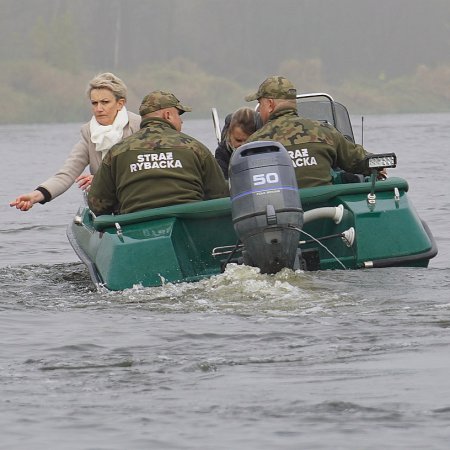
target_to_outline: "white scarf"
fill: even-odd
[[[96,150],[102,152],[102,160],[109,149],[123,138],[123,130],[129,120],[127,111],[124,105],[117,115],[112,125],[104,126],[98,123],[94,116],[91,119],[90,124],[91,140],[96,146]]]

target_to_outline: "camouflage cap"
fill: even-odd
[[[284,77],[280,76],[272,76],[269,77],[261,83],[256,93],[246,96],[245,99],[248,102],[262,98],[285,99],[295,99],[297,92],[292,82]]]
[[[163,109],[173,107],[177,108],[181,114],[192,111],[191,107],[183,106],[177,98],[171,93],[166,92],[162,91],[153,91],[144,97],[140,106],[139,111],[141,116]]]

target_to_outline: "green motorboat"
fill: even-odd
[[[81,207],[68,229],[69,240],[79,257],[88,266],[94,284],[113,290],[122,290],[136,285],[156,286],[169,282],[195,281],[221,273],[227,261],[239,262],[236,256],[242,252],[233,226],[230,198],[225,198],[137,212],[118,216],[104,216],[94,217],[87,207]],[[375,205],[368,204],[367,197],[371,192],[371,184],[367,182],[336,185],[303,189],[298,193],[305,212],[299,247],[304,259],[303,270],[348,269],[397,266],[427,267],[429,260],[437,254],[435,242],[426,224],[420,220],[407,196],[408,184],[403,178],[390,178],[375,183]]]
[[[80,259],[85,263],[96,286],[114,290],[123,290],[137,285],[147,287],[180,282],[191,282],[221,274],[229,263],[246,264],[259,267],[262,273],[274,273],[286,267],[293,270],[357,269],[399,266],[426,267],[437,252],[435,241],[425,222],[420,219],[408,197],[408,182],[402,178],[392,177],[378,182],[376,173],[382,167],[396,167],[395,154],[371,155],[366,162],[372,169],[372,177],[362,177],[355,182],[345,182],[345,176],[337,169],[335,173],[335,184],[298,190],[292,165],[284,147],[274,142],[254,142],[241,147],[234,153],[230,169],[231,197],[158,208],[119,215],[94,216],[87,206],[81,206],[67,230],[69,240]],[[323,95],[325,101],[313,100],[316,110],[307,103],[309,117],[332,122],[349,140],[354,138],[346,109],[326,94],[308,94],[307,98]]]

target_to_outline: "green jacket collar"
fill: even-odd
[[[268,119],[268,121],[274,120],[282,116],[293,116],[298,117],[298,113],[296,108],[287,106],[288,107],[282,107],[271,113],[271,114]]]
[[[140,128],[142,129],[148,127],[153,123],[156,123],[164,125],[173,129],[176,130],[172,123],[164,119],[156,117],[149,117],[147,118],[142,120],[141,123]]]

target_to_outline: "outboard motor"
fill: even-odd
[[[235,230],[243,245],[243,264],[259,267],[262,273],[275,273],[286,267],[293,269],[298,267],[300,254],[298,247],[300,233],[303,223],[303,214],[294,170],[291,158],[284,146],[277,142],[271,141],[257,141],[243,145],[233,152],[230,162],[229,170],[230,184],[230,194],[232,205],[232,217]]]

